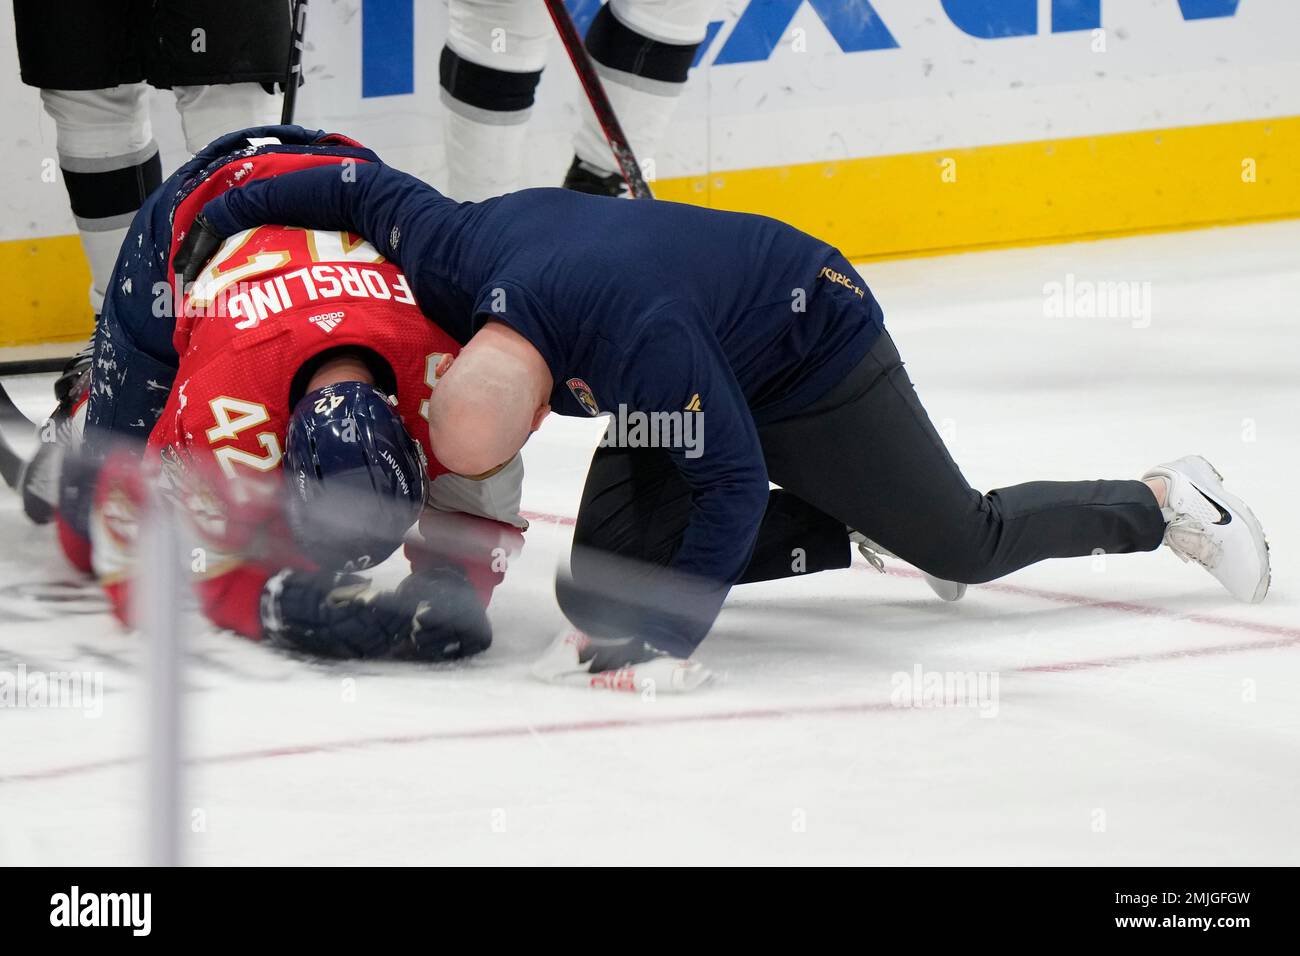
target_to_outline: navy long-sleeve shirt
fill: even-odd
[[[546,360],[555,384],[551,405],[557,413],[580,416],[608,411],[699,413],[700,447],[667,449],[693,492],[693,513],[671,568],[720,584],[717,605],[748,563],[767,500],[768,480],[756,426],[796,413],[824,395],[858,363],[881,332],[882,312],[861,278],[836,249],[775,219],[664,202],[617,201],[558,189],[530,189],[478,203],[454,203],[420,180],[378,163],[315,169],[251,183],[208,204],[203,214],[223,236],[266,223],[356,231],[401,266],[424,313],[463,343],[487,320],[503,321],[530,341]],[[685,656],[700,642],[713,621],[695,627],[645,635],[660,647]]]

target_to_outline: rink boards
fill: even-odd
[[[1285,0],[1143,0],[1122,5],[1091,0],[724,0],[718,3],[669,138],[644,160],[658,197],[779,216],[833,242],[854,258],[910,255],[1300,215],[1300,6]],[[431,0],[365,0],[361,5],[313,4],[301,121],[361,137],[392,162],[439,183],[443,173],[437,69],[447,10]],[[0,289],[12,305],[0,332],[0,344],[77,337],[88,327],[83,291],[88,282],[61,184],[50,172],[54,133],[32,90],[24,89],[0,107],[16,136],[14,172],[0,187]],[[557,183],[567,163],[579,92],[557,42],[539,91],[531,133],[529,180],[538,185]],[[155,126],[168,169],[184,157],[167,93],[155,96]],[[13,58],[12,24],[0,24],[0,55]],[[580,24],[594,14],[595,0],[572,4]]]

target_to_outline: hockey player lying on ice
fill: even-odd
[[[295,169],[324,167],[337,177],[372,155],[347,139],[275,126],[220,138],[174,175],[142,208],[127,237],[97,334],[82,455],[67,459],[62,490],[60,535],[74,562],[100,573],[121,617],[126,609],[137,514],[145,483],[168,484],[205,553],[195,587],[211,621],[235,631],[321,655],[442,660],[476,653],[491,642],[484,607],[498,578],[492,559],[518,545],[520,463],[516,460],[482,482],[447,474],[428,448],[427,404],[433,384],[460,347],[418,310],[401,272],[357,236],[265,226],[232,238],[173,312],[168,268],[177,240],[171,223],[188,223],[207,200],[236,185]],[[421,533],[406,545],[414,572],[392,591],[380,590],[347,571],[373,566],[393,553],[419,517]],[[147,437],[143,480],[138,443]],[[130,452],[113,451],[134,438]]]
[[[663,202],[634,202],[535,188],[474,204],[456,204],[415,178],[375,162],[347,182],[329,170],[294,173],[231,190],[208,204],[179,253],[178,271],[194,272],[217,240],[266,221],[358,232],[404,269],[420,307],[466,347],[430,400],[431,446],[441,461],[458,474],[473,474],[512,459],[549,408],[566,415],[699,416],[678,447],[634,447],[616,442],[595,452],[577,516],[571,577],[559,580],[558,600],[577,631],[561,635],[536,667],[539,676],[583,685],[690,689],[708,679],[708,671],[688,659],[707,633],[731,585],[848,566],[854,530],[935,577],[936,591],[955,599],[966,583],[986,582],[1047,558],[1154,550],[1166,542],[1179,557],[1202,564],[1239,600],[1260,601],[1269,587],[1268,555],[1261,526],[1202,458],[1190,457],[1151,469],[1139,480],[1032,482],[981,494],[968,484],[927,418],[864,280],[835,248],[775,220]]]

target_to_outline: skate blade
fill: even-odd
[[[967,593],[967,584],[948,581],[924,573],[925,580],[935,594],[942,600],[949,603],[958,601]]]

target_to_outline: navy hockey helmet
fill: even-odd
[[[326,568],[356,570],[378,565],[396,550],[406,532],[418,519],[424,500],[426,475],[424,451],[408,432],[388,397],[374,385],[350,381],[332,384],[307,393],[297,403],[289,421],[284,459],[290,485],[288,519],[297,543],[309,558]]]

